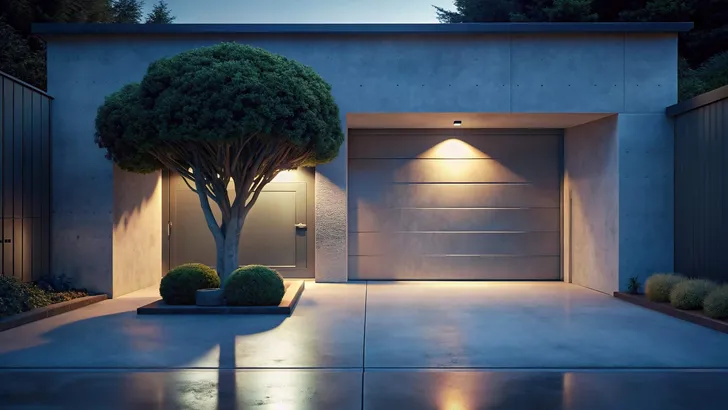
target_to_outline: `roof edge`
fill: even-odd
[[[727,85],[699,95],[692,98],[671,106],[666,109],[666,114],[669,116],[674,117],[724,99],[728,99],[728,85]]]
[[[431,23],[425,24],[272,24],[119,24],[97,23],[32,23],[32,33],[45,36],[62,35],[115,35],[124,34],[128,35],[175,34],[409,34],[463,34],[508,33],[674,33],[690,31],[694,26],[692,22],[654,22],[646,23],[603,22],[599,23],[468,23],[446,24]]]

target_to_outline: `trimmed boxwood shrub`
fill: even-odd
[[[670,302],[670,292],[675,285],[688,279],[682,275],[671,273],[657,273],[648,278],[645,284],[645,295],[650,301],[657,302]]]
[[[673,287],[670,293],[670,301],[673,307],[685,310],[698,310],[703,308],[703,301],[717,286],[714,282],[702,279],[691,279],[679,283]]]
[[[283,279],[277,271],[261,265],[249,265],[237,269],[227,278],[224,287],[224,296],[227,304],[237,306],[277,306],[281,301],[285,292],[285,288]]]
[[[724,285],[717,288],[710,293],[708,295],[703,302],[703,309],[705,314],[709,317],[716,319],[724,319],[728,318],[728,285]]]
[[[160,286],[160,294],[166,304],[173,305],[195,305],[196,291],[200,289],[220,288],[220,280],[215,270],[206,265],[197,263],[190,263],[178,266],[169,271],[162,279]]]

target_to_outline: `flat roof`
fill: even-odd
[[[474,34],[497,33],[673,33],[690,31],[693,27],[692,22],[652,22],[646,23],[603,22],[599,23],[498,23],[414,24],[121,24],[87,23],[33,23],[32,28],[33,33],[46,36],[57,35],[109,35],[189,34]]]

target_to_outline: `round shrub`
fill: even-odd
[[[728,285],[724,285],[710,292],[703,302],[703,309],[705,314],[709,317],[716,319],[724,319],[728,318]]]
[[[712,281],[700,279],[691,279],[679,283],[673,287],[670,293],[670,301],[673,307],[685,310],[697,310],[702,309],[704,300],[710,292],[711,292],[716,288],[716,284]]]
[[[683,281],[688,280],[684,276],[672,273],[658,273],[651,276],[646,280],[645,287],[645,295],[650,301],[657,302],[670,302],[670,292],[675,285]]]
[[[261,265],[250,265],[239,268],[232,273],[226,280],[224,288],[224,296],[228,305],[241,306],[275,306],[279,304],[284,296],[285,290],[283,279],[277,271]]]
[[[206,265],[197,263],[190,263],[181,265],[169,271],[162,279],[160,286],[160,294],[166,304],[173,305],[195,305],[196,290],[200,289],[220,288],[220,280],[215,270]]]

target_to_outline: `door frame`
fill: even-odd
[[[302,269],[292,270],[289,275],[288,272],[281,272],[285,277],[296,278],[314,279],[316,270],[315,259],[315,231],[316,227],[315,214],[315,168],[300,168],[297,173],[302,178],[295,182],[306,182],[306,215],[307,229],[306,252],[306,274],[301,274]],[[162,224],[161,228],[162,232],[162,276],[166,275],[171,266],[171,253],[170,249],[171,231],[175,227],[171,226],[172,206],[170,199],[171,179],[171,174],[169,170],[162,170]]]

